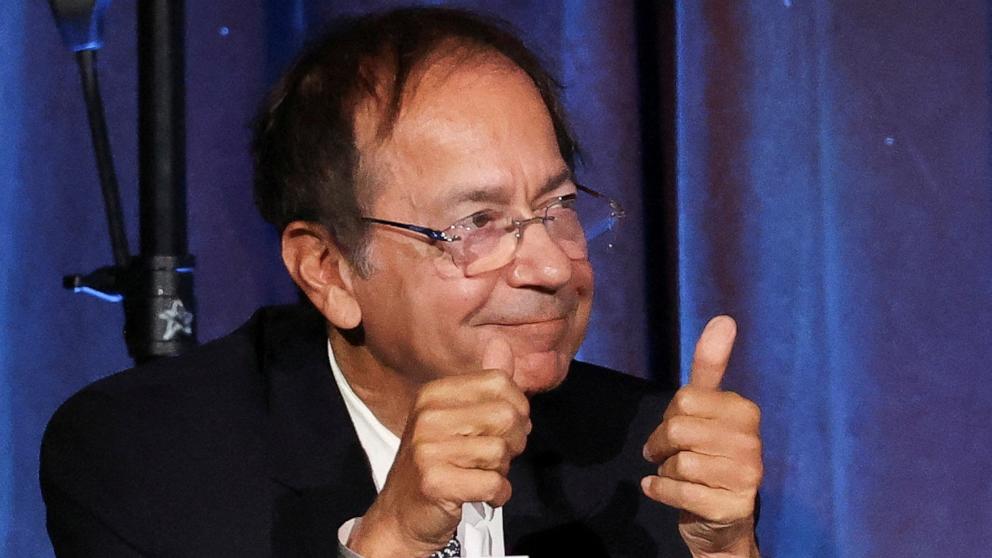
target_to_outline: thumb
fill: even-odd
[[[728,364],[736,335],[736,323],[731,317],[723,315],[714,317],[709,321],[701,334],[696,346],[691,369],[690,385],[701,388],[715,390],[719,389],[723,376]]]
[[[503,371],[512,377],[514,366],[514,358],[512,350],[508,342],[503,337],[493,337],[487,344],[484,350],[482,360],[482,368],[485,370],[497,369]]]

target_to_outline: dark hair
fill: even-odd
[[[407,8],[341,21],[303,52],[270,93],[254,124],[255,203],[264,218],[281,230],[294,220],[317,221],[328,230],[361,272],[363,268],[366,228],[361,216],[359,177],[359,153],[355,143],[354,120],[356,108],[367,99],[378,99],[384,108],[378,130],[380,139],[389,135],[400,111],[404,90],[413,72],[421,70],[440,49],[452,41],[476,54],[500,54],[531,77],[550,113],[561,155],[571,168],[578,153],[559,99],[561,87],[537,58],[509,28],[507,23],[451,8],[420,7]]]

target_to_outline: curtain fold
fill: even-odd
[[[992,437],[981,424],[991,418],[992,392],[983,378],[992,354],[992,191],[989,180],[989,16],[986,2],[957,2],[952,9],[936,4],[837,2],[728,3],[683,1],[678,4],[678,167],[680,292],[683,363],[690,357],[694,338],[710,314],[733,313],[742,326],[727,384],[762,404],[766,467],[761,528],[763,547],[772,556],[981,556],[992,537],[992,485],[982,464],[992,462]]]

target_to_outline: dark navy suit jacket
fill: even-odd
[[[328,366],[325,323],[316,311],[296,306],[261,309],[239,330],[180,357],[160,361],[97,381],[68,400],[53,416],[43,440],[41,476],[50,536],[58,556],[336,556],[336,529],[347,519],[362,515],[376,496],[368,464]],[[655,469],[641,458],[641,446],[660,419],[671,394],[637,378],[575,361],[565,382],[556,390],[532,398],[532,430],[526,451],[511,463],[512,498],[504,508],[504,531],[508,553],[542,556],[580,556],[683,557],[689,555],[677,531],[677,511],[643,497],[638,480]]]

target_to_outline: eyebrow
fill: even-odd
[[[482,187],[464,190],[456,193],[450,200],[450,204],[458,204],[470,202],[506,203],[510,200],[506,189],[493,186],[494,187]],[[536,193],[535,199],[540,198],[556,189],[573,178],[572,170],[566,167],[547,179],[541,186]]]

